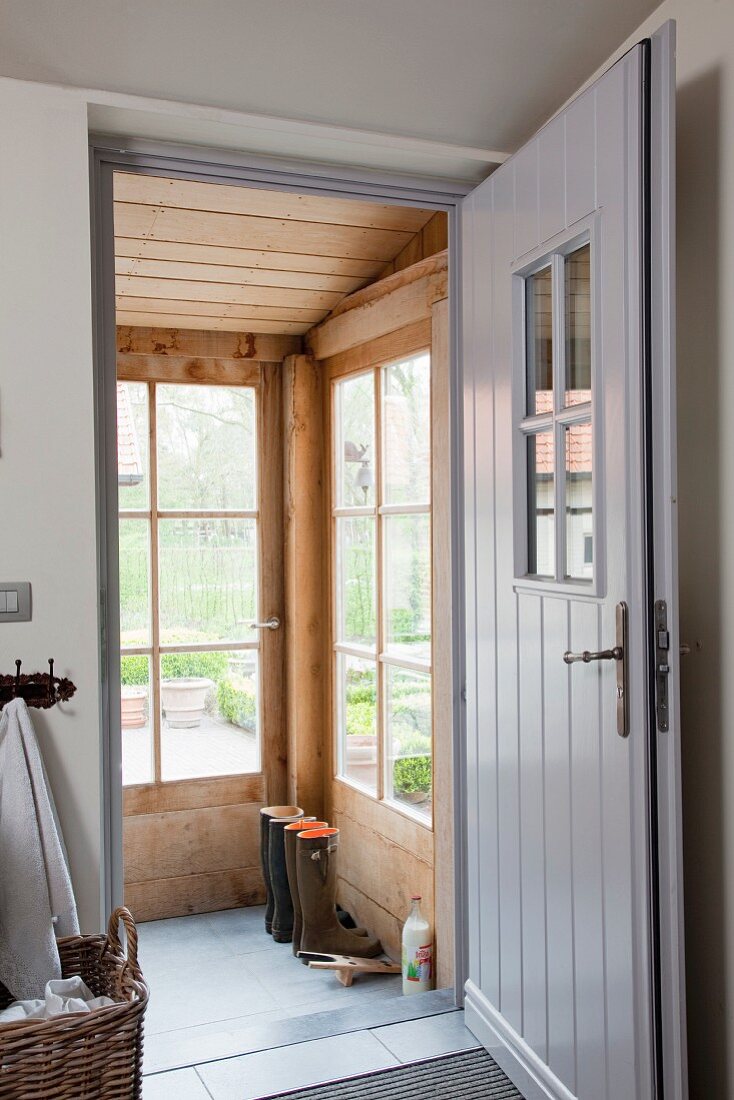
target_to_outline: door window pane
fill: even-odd
[[[384,516],[384,572],[385,584],[384,599],[386,646],[387,652],[412,658],[431,660],[431,529],[430,516],[426,514]]]
[[[256,617],[257,563],[256,521],[247,519],[201,519],[164,519],[159,522],[159,584],[161,645],[171,645],[223,641],[250,641],[254,636],[249,624]]]
[[[158,385],[156,389],[157,401],[158,477],[158,502],[160,510],[253,510],[256,506],[256,402],[254,389],[245,387]]]
[[[148,455],[149,447],[148,386],[143,383],[117,382],[117,438],[119,509],[124,510],[147,510],[149,506],[149,466]]]
[[[555,490],[554,467],[554,441],[552,431],[529,436],[527,441],[528,499],[528,574],[542,576],[553,576],[555,572]]]
[[[586,245],[565,257],[565,273],[565,405],[570,406],[591,401],[591,380],[590,245]]]
[[[430,820],[431,814],[432,773],[432,711],[430,675],[414,672],[387,664],[385,668],[386,686],[386,791],[387,797],[411,806],[414,810]]]
[[[337,506],[342,507],[363,507],[373,505],[375,500],[375,393],[373,371],[337,382],[335,389],[335,417]]]
[[[134,519],[121,517],[119,521],[119,572],[120,594],[120,638],[122,646],[148,646],[150,642],[150,522],[146,519]]]
[[[161,767],[163,781],[256,772],[260,770],[259,723],[259,679],[257,650],[170,653],[161,655]]]
[[[526,302],[527,414],[532,415],[551,412],[553,408],[553,377],[552,274],[549,266],[526,279]]]
[[[146,655],[129,655],[121,654],[121,722],[122,744],[122,781],[125,786],[152,782],[154,778],[152,725],[150,699],[150,658]]]
[[[375,519],[371,516],[337,518],[338,618],[338,641],[375,647],[376,642],[376,594]]]
[[[592,427],[590,422],[567,427],[564,431],[565,435],[566,523],[566,576],[572,579],[591,579],[593,575],[593,523],[592,500]]]
[[[430,453],[431,449],[430,400],[430,357],[427,353],[383,368],[382,415],[384,488],[383,503],[390,505],[400,503],[427,504],[430,500]]]
[[[377,788],[377,666],[374,662],[339,653],[337,657],[337,717],[341,759],[340,773],[376,795]]]

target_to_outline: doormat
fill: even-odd
[[[372,1100],[469,1100],[523,1100],[522,1096],[485,1050],[469,1050],[353,1077],[349,1079],[278,1094],[268,1100]]]

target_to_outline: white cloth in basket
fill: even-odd
[[[33,726],[24,699],[13,699],[0,713],[0,981],[17,1000],[43,997],[47,982],[62,978],[56,938],[79,934],[78,917],[60,828]]]
[[[0,1025],[24,1020],[34,1020],[47,1019],[61,1015],[82,1012],[87,1013],[95,1009],[112,1005],[116,1002],[107,996],[95,997],[80,976],[73,976],[67,979],[50,980],[46,985],[44,998],[40,998],[14,1002],[6,1009],[0,1012]]]

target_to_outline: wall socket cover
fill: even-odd
[[[31,620],[31,582],[0,582],[0,623],[26,622]]]

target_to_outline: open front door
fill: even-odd
[[[674,520],[668,501],[659,507],[654,493],[671,493],[674,475],[671,339],[669,202],[671,142],[672,28],[634,48],[466,199],[463,215],[467,566],[467,707],[469,980],[466,989],[466,1021],[528,1097],[634,1100],[685,1095],[677,846],[677,663],[665,656],[677,642]],[[656,660],[668,714],[656,713]],[[663,598],[668,622],[656,632],[654,607]]]

